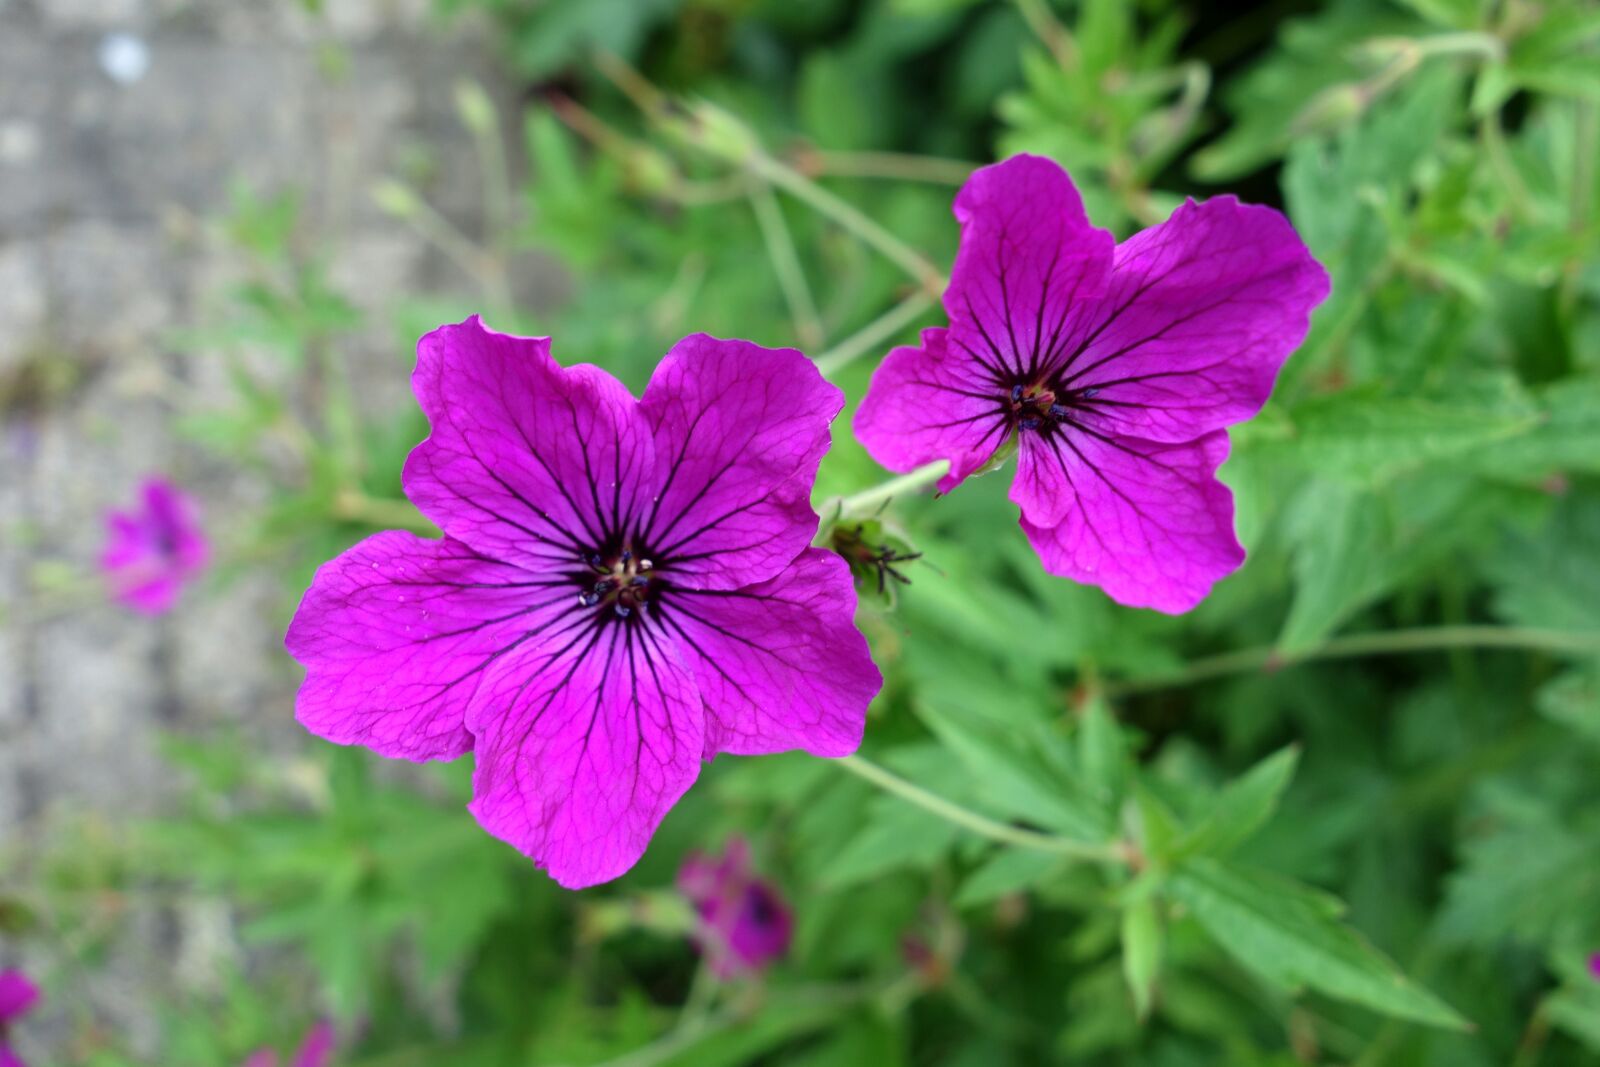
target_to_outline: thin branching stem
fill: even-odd
[[[809,352],[825,343],[825,332],[789,228],[783,217],[781,208],[769,185],[758,181],[748,190],[748,197],[759,225],[768,254],[787,304],[800,347]]]
[[[1124,863],[1128,860],[1127,848],[1115,842],[1096,843],[1084,842],[1007,825],[970,810],[896,775],[884,768],[859,756],[846,756],[833,762],[878,787],[962,828],[1007,845],[1089,861]]]
[[[815,361],[818,369],[825,378],[830,378],[861,356],[876,349],[927,311],[934,305],[934,297],[921,288],[877,319],[826,352],[818,356]]]
[[[1491,648],[1600,656],[1600,633],[1479,625],[1461,625],[1390,630],[1337,637],[1303,653],[1286,655],[1269,646],[1241,650],[1198,659],[1171,673],[1105,684],[1104,693],[1113,698],[1138,693],[1185,686],[1233,674],[1279,670],[1315,661],[1404,654],[1466,648]]]

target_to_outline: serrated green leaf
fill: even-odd
[[[1078,757],[1084,783],[1105,809],[1114,813],[1120,806],[1126,791],[1128,776],[1128,758],[1121,730],[1113,711],[1103,696],[1096,694],[1089,698],[1079,716]]]
[[[1195,858],[1182,863],[1166,885],[1171,898],[1186,907],[1217,943],[1243,966],[1271,983],[1291,991],[1305,986],[1329,996],[1367,1007],[1380,1013],[1440,1027],[1466,1029],[1470,1024],[1435,995],[1409,981],[1399,969],[1354,931],[1336,920],[1324,895],[1299,885],[1209,859]]]
[[[1271,817],[1295,772],[1299,757],[1299,746],[1289,746],[1266,758],[1220,791],[1213,806],[1201,822],[1179,838],[1172,851],[1178,857],[1201,854],[1219,856],[1225,855],[1259,831]]]
[[[1068,865],[1062,857],[1035,850],[1006,848],[996,852],[964,880],[955,898],[957,906],[971,906],[988,903],[1000,897],[1032,888],[1058,875]]]
[[[1123,910],[1121,928],[1122,954],[1124,975],[1133,997],[1136,1011],[1141,1020],[1148,1017],[1153,997],[1154,986],[1160,971],[1163,933],[1155,902],[1152,898],[1143,898],[1132,903]]]

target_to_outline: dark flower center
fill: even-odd
[[[1063,423],[1073,424],[1075,413],[1088,409],[1099,390],[1095,388],[1071,389],[1056,382],[1035,379],[1030,381],[1014,381],[1011,386],[1008,399],[1003,402],[1005,413],[1015,428],[1049,433]]]
[[[579,603],[585,607],[597,607],[621,619],[627,619],[646,606],[665,584],[656,573],[652,560],[634,552],[629,545],[614,551],[590,553],[585,560],[591,570],[576,576],[583,589],[579,594]]]

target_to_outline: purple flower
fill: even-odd
[[[9,1028],[18,1019],[33,1009],[39,1001],[40,993],[36,985],[21,971],[12,969],[0,972],[0,1067],[26,1067],[19,1055],[12,1049],[8,1037]]]
[[[1232,496],[1214,475],[1228,453],[1227,426],[1249,418],[1265,403],[1282,363],[1308,330],[1309,313],[1329,292],[1327,276],[1280,213],[1225,197],[1181,206],[1168,220],[1117,245],[1110,233],[1091,227],[1069,176],[1050,160],[1023,155],[975,172],[954,201],[963,236],[944,301],[951,325],[924,331],[921,346],[894,349],[879,368],[855,419],[856,434],[879,463],[901,473],[938,458],[951,461],[941,492],[988,466],[1014,438],[1019,458],[1010,498],[1021,507],[1021,526],[1049,572],[1097,585],[1122,604],[1176,613],[1191,609],[1245,558],[1234,533]]]
[[[1589,960],[1589,972],[1595,979],[1600,980],[1600,953],[1594,953]]]
[[[335,1033],[331,1023],[323,1021],[318,1023],[310,1030],[295,1054],[289,1067],[328,1067],[335,1041]],[[269,1048],[264,1048],[252,1053],[241,1067],[277,1067],[279,1059],[275,1051]]]
[[[164,478],[148,478],[141,484],[139,505],[128,511],[111,510],[106,517],[108,541],[99,561],[114,599],[141,613],[155,616],[172,608],[184,584],[207,566],[210,546],[198,522],[198,510],[190,497]]]
[[[407,496],[447,535],[439,541],[391,531],[367,539],[320,569],[289,630],[286,647],[308,670],[297,704],[298,720],[323,738],[411,760],[476,756],[472,811],[486,829],[529,855],[563,885],[573,889],[616,878],[635,864],[662,818],[716,753],[751,755],[795,749],[837,758],[856,749],[880,677],[853,622],[855,595],[845,561],[808,545],[817,525],[808,497],[842,397],[801,353],[694,334],[673,346],[637,402],[615,378],[592,366],[559,367],[547,340],[495,334],[474,318],[423,338],[413,383],[433,431],[405,463]]]
[[[697,852],[687,856],[677,875],[678,888],[695,908],[701,922],[696,941],[716,977],[725,979],[763,969],[786,953],[792,936],[792,918],[788,907],[774,887],[754,877],[750,867],[749,848],[743,839],[730,839],[721,857],[709,857]]]

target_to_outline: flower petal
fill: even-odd
[[[0,1027],[8,1024],[32,1010],[40,1001],[40,992],[36,984],[22,971],[15,969],[0,971]]]
[[[1170,444],[1067,430],[1053,437],[1068,458],[1062,464],[1072,504],[1055,527],[1041,527],[1024,516],[1020,523],[1048,572],[1099,586],[1118,603],[1176,614],[1190,610],[1203,599],[1215,582],[1239,567],[1246,555],[1234,535],[1232,493],[1214,477],[1228,450],[1227,434],[1217,431],[1190,443]]]
[[[1202,203],[1186,202],[1166,222],[1141,232],[1118,246],[1110,289],[1096,301],[1063,357],[1059,380],[1073,390],[1095,390],[1094,409],[1109,432],[1172,442],[1185,441],[1252,417],[1266,401],[1281,365],[1306,336],[1311,311],[1329,294],[1329,279],[1282,214],[1267,207],[1244,205],[1227,195]]]
[[[938,459],[949,458],[952,469],[939,481],[939,492],[948,492],[989,462],[1009,431],[1008,414],[1002,403],[1006,391],[991,381],[986,371],[959,350],[951,350],[944,327],[923,330],[921,347],[895,347],[880,364],[854,418],[855,434],[877,463],[900,474]]]
[[[581,888],[617,878],[635,864],[664,815],[697,778],[703,745],[703,717],[693,680],[672,646],[644,626],[622,625],[596,614],[553,648],[539,652],[538,662],[506,663],[467,722],[477,737],[473,798],[470,809],[486,830],[527,854],[565,888]]]
[[[697,333],[678,342],[657,367],[639,405],[654,434],[655,454],[661,466],[653,502],[641,522],[642,542],[670,570],[675,582],[707,588],[732,588],[773,577],[810,542],[818,522],[809,500],[818,465],[829,444],[828,425],[843,406],[843,392],[824,381],[812,362],[795,349],[768,349],[743,340],[723,340]]]
[[[431,425],[431,433],[408,457],[402,477],[408,497],[450,536],[493,558],[532,566],[561,567],[617,539],[621,530],[637,519],[633,511],[654,463],[649,434],[627,389],[607,373],[586,365],[563,369],[551,359],[549,338],[521,338],[489,331],[476,316],[459,325],[440,327],[420,341],[413,387]]]
[[[403,532],[385,532],[362,541],[319,569],[289,628],[285,641],[288,652],[308,669],[296,703],[296,718],[311,732],[335,743],[363,745],[386,756],[418,760],[455,758],[473,748],[463,719],[490,666],[531,644],[565,612],[577,607],[575,586],[484,558],[454,539],[428,540]]]
[[[1081,198],[1066,171],[1049,159],[1023,154],[976,171],[963,186],[954,203],[954,214],[962,226],[961,242],[943,302],[950,319],[950,345],[993,376],[1007,383],[1051,365],[1058,348],[1073,331],[1083,303],[1106,292],[1115,244],[1112,234],[1089,224]]]
[[[335,1042],[335,1031],[328,1021],[320,1021],[310,1030],[296,1053],[292,1067],[325,1067],[330,1062]]]
[[[658,612],[666,631],[677,638],[706,706],[705,754],[757,755],[800,749],[821,757],[838,757],[854,752],[861,742],[867,707],[882,685],[881,676],[871,659],[866,641],[853,622],[856,598],[847,563],[834,553],[811,547],[777,578],[736,590],[673,590]]]

